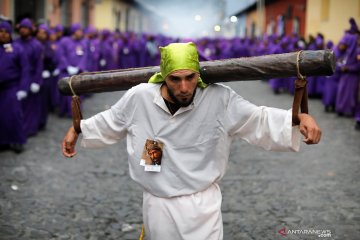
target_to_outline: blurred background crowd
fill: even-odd
[[[22,9],[17,16],[12,18],[2,15],[0,23],[0,106],[2,113],[0,120],[0,146],[9,147],[16,152],[22,152],[28,137],[34,136],[46,127],[48,114],[52,113],[62,117],[71,117],[71,97],[60,95],[57,86],[59,79],[85,72],[92,72],[159,65],[160,58],[158,48],[173,42],[184,42],[193,41],[197,45],[201,61],[285,53],[303,50],[318,50],[329,49],[334,51],[336,58],[336,70],[332,76],[308,77],[308,93],[310,98],[318,98],[324,105],[324,111],[342,116],[355,118],[355,129],[360,130],[360,94],[359,90],[360,72],[360,31],[354,17],[350,16],[346,19],[346,27],[337,30],[339,37],[331,40],[322,30],[305,37],[304,31],[300,25],[301,19],[294,16],[298,21],[292,21],[292,31],[286,31],[285,15],[279,15],[276,23],[271,19],[267,25],[254,27],[254,23],[243,33],[240,28],[228,28],[227,34],[221,34],[221,25],[215,25],[212,34],[205,31],[188,31],[187,27],[182,30],[188,34],[170,34],[171,22],[164,24],[160,27],[161,31],[142,31],[136,28],[136,23],[131,27],[122,28],[120,15],[114,25],[106,27],[91,21],[94,14],[86,14],[80,19],[62,18],[68,24],[62,24],[60,20],[51,15],[46,21]],[[283,78],[266,80],[274,94],[294,94],[294,78]],[[234,23],[255,6],[255,12],[266,12],[266,6],[282,1],[243,1],[248,3],[237,15],[230,18],[230,22]],[[57,7],[70,6],[77,2],[90,4],[94,1],[55,1],[50,1],[55,11]],[[141,1],[123,1],[127,4],[131,3],[143,10],[140,14],[148,14],[152,6]],[[202,15],[194,15],[195,21],[202,21]],[[0,1],[1,6],[8,6],[9,1]],[[154,27],[154,21],[150,17],[148,25]],[[211,11],[221,7],[216,3]],[[161,15],[158,7],[154,11]],[[40,5],[44,5],[44,1],[38,1]],[[83,100],[91,96],[82,96]],[[80,7],[79,12],[85,12]],[[222,5],[226,1],[219,1]],[[265,18],[263,14],[259,19]],[[157,2],[153,0],[147,3]]]

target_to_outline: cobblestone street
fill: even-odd
[[[244,141],[235,141],[232,146],[227,174],[220,184],[223,196],[222,210],[223,214],[225,240],[252,239],[326,239],[357,240],[360,234],[360,132],[354,130],[354,119],[339,117],[335,114],[325,113],[320,100],[312,98],[309,103],[310,112],[315,117],[323,131],[321,144],[310,146],[303,144],[299,153],[286,153],[268,152],[248,144]],[[50,115],[46,129],[28,140],[25,152],[18,155],[10,151],[0,151],[0,240],[26,240],[59,239],[64,240],[101,239],[139,239],[142,221],[142,189],[129,178],[125,140],[105,149],[84,149],[77,147],[78,155],[70,160],[62,156],[60,144],[64,135],[71,123],[71,120]],[[287,94],[273,95],[268,85],[261,81],[228,84],[245,98],[256,104],[289,109],[292,104],[292,96]],[[84,102],[83,114],[85,118],[108,108],[120,98],[123,92],[95,94]],[[284,228],[298,230],[318,229],[331,231],[331,237],[318,238],[314,235],[295,234],[283,236],[278,231]]]

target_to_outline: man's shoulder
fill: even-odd
[[[211,84],[206,88],[204,89],[210,92],[221,93],[229,92],[233,91],[230,87],[220,83],[213,83],[215,84]]]
[[[216,84],[211,84],[206,88],[202,90],[204,90],[202,96],[203,98],[210,99],[215,99],[218,101],[224,101],[225,103],[236,96],[242,97],[229,86],[219,83],[214,83]]]
[[[150,92],[148,93],[154,92],[158,90],[160,86],[159,84],[149,83],[141,83],[131,88],[129,91],[132,91],[134,93],[143,93]]]
[[[147,96],[154,96],[159,89],[160,85],[159,84],[145,83],[141,83],[131,88],[126,92],[125,96],[130,97],[130,98],[134,97],[138,99],[143,98]]]
[[[120,107],[124,107],[124,106],[128,107],[133,108],[137,105],[136,104],[146,103],[150,101],[156,93],[156,89],[159,89],[159,84],[153,84],[141,83],[128,89],[115,105],[114,104],[115,108]]]

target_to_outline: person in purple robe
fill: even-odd
[[[233,58],[234,56],[232,49],[232,46],[229,40],[224,38],[221,39],[220,38],[217,46],[218,48],[218,59],[226,59]]]
[[[137,67],[143,67],[147,64],[146,63],[148,56],[147,52],[146,52],[147,34],[143,33],[137,33],[136,39],[138,47],[137,60],[136,59],[137,65]],[[114,33],[114,39],[116,35],[116,38],[120,37],[119,33],[115,32]],[[117,38],[116,42],[118,40]]]
[[[347,32],[351,34],[360,34],[359,27],[358,27],[356,22],[354,18],[352,17],[349,19],[350,29],[345,32]]]
[[[358,93],[360,70],[360,61],[357,57],[358,39],[358,34],[354,34],[346,32],[344,37],[347,47],[345,58],[345,64],[341,68],[341,75],[339,81],[337,94],[336,101],[336,112],[340,115],[350,116],[354,116],[355,112],[358,102]]]
[[[305,50],[306,44],[304,39],[302,38],[296,37],[298,36],[293,36],[292,41],[292,46],[289,50],[293,52],[297,52],[303,50]],[[287,77],[287,82],[288,92],[292,95],[296,94],[295,93],[295,82],[297,78],[298,77],[289,77],[288,79]]]
[[[70,36],[64,37],[61,41],[62,57],[62,61],[64,65],[62,69],[61,77],[70,76],[78,74],[87,71],[87,66],[88,58],[89,54],[87,50],[87,40],[83,36],[83,31],[81,26],[79,23],[75,23],[70,26]],[[59,114],[61,116],[72,117],[71,106],[71,96],[66,96],[60,95]]]
[[[292,34],[288,36],[286,41],[287,43],[286,47],[285,45],[284,53],[295,52],[300,50],[297,44],[299,40],[299,38],[296,34]],[[287,78],[283,78],[283,87],[287,93],[294,94],[295,92],[295,85],[294,83],[296,79],[296,77],[285,77]]]
[[[248,48],[245,44],[245,43],[244,39],[241,39],[237,37],[236,37],[233,39],[232,48],[234,52],[234,56],[237,58],[244,57],[249,57],[250,55],[249,49]]]
[[[222,49],[221,51],[222,44],[221,43],[221,39],[218,37],[214,39],[213,45],[214,49],[213,54],[213,58],[216,60],[218,60],[222,58],[221,53]]]
[[[139,67],[140,65],[140,56],[142,51],[143,51],[142,47],[141,42],[137,34],[133,33],[132,32],[131,39],[131,40],[133,44],[132,49],[133,47],[134,63],[133,67]]]
[[[316,45],[315,38],[314,36],[310,34],[308,38],[308,41],[306,49],[309,50],[316,50]]]
[[[159,58],[159,53],[158,48],[159,46],[156,40],[155,36],[151,35],[147,35],[146,38],[145,43],[145,47],[144,51],[145,55],[144,57],[145,59],[144,66],[154,66],[159,65],[158,61],[157,61],[160,57]]]
[[[326,49],[330,49],[331,51],[334,47],[334,44],[332,40],[328,40],[326,44]]]
[[[98,34],[97,29],[89,25],[85,31],[85,36],[87,40],[87,46],[89,55],[87,65],[87,70],[91,72],[99,71],[100,51],[100,41],[98,37]]]
[[[269,40],[268,36],[264,36],[262,40],[259,39],[258,46],[255,50],[254,53],[255,55],[253,56],[261,56],[269,54]]]
[[[59,92],[57,88],[58,77],[60,73],[60,52],[57,48],[56,41],[56,35],[55,31],[50,29],[46,24],[42,24],[38,26],[38,30],[36,34],[36,37],[43,46],[44,50],[43,65],[43,73],[42,71],[43,84],[40,92],[43,98],[42,104],[43,104],[42,112],[40,120],[40,127],[45,128],[47,121],[48,114],[51,110],[52,112],[57,108],[59,99]],[[49,39],[51,35],[51,40]]]
[[[23,53],[21,46],[12,42],[12,29],[11,24],[5,21],[0,23],[0,76],[0,109],[3,114],[0,119],[0,147],[9,147],[18,154],[24,150],[24,146],[27,140],[27,135],[24,128],[24,119],[23,115],[22,102],[28,96],[28,89],[29,65],[27,57]]]
[[[360,60],[360,32],[358,27],[354,18],[350,18],[349,21],[350,25],[350,29],[346,31],[346,33],[359,36],[357,38],[356,57],[355,55],[358,64],[359,64]],[[358,80],[357,78],[358,84],[358,90],[359,90],[357,94],[357,105],[355,108],[355,129],[360,131],[360,85],[360,74],[358,74]],[[360,72],[360,66],[358,65],[358,72]]]
[[[135,46],[135,40],[132,34],[128,32],[127,32],[123,34],[122,39],[123,44],[121,49],[119,49],[119,68],[123,69],[132,68],[137,66],[137,59]]]
[[[358,80],[358,85],[359,83],[358,90],[359,88],[358,95],[358,100],[355,115],[355,129],[360,131],[360,80]],[[357,54],[357,60],[360,61],[360,32],[358,35],[358,39]]]
[[[113,41],[112,35],[111,31],[107,29],[103,29],[101,33],[100,44],[101,48],[100,49],[100,69],[101,71],[112,70],[116,69],[118,65],[118,53],[119,51],[117,42]]]
[[[347,46],[344,40],[345,39],[341,39],[336,47],[335,46],[334,52],[336,59],[336,66],[334,74],[328,77],[327,78],[324,83],[324,89],[322,99],[323,105],[324,103],[325,112],[334,112],[335,110],[336,97],[337,93],[338,84],[341,74],[341,67],[344,65],[345,61],[346,50]]]
[[[321,98],[323,93],[324,84],[326,80],[326,76],[316,76],[316,80],[315,93],[319,98]],[[325,49],[325,45],[324,36],[320,33],[319,32],[315,41],[316,42],[316,46],[317,50],[321,50]]]
[[[325,80],[325,76],[311,76],[307,77],[308,84],[307,85],[308,94],[310,98],[319,98],[322,96],[323,86]],[[324,39],[323,35],[319,33],[314,39],[311,38],[307,49],[310,50],[323,50],[324,48]]]
[[[65,65],[62,61],[63,57],[62,56],[62,51],[60,47],[60,42],[57,40],[58,38],[56,31],[54,29],[50,29],[49,32],[49,36],[48,47],[49,53],[44,55],[49,59],[50,64],[49,64],[48,68],[50,71],[51,75],[50,79],[49,79],[51,83],[50,86],[50,111],[54,112],[58,110],[59,106],[60,93],[58,89],[58,82],[60,78],[61,69],[64,69],[64,65]]]
[[[286,78],[278,78],[274,79],[271,79],[269,80],[269,84],[274,93],[274,94],[278,94],[285,90],[286,88],[287,90],[287,82]],[[269,54],[280,54],[286,52],[288,47],[289,42],[289,38],[285,36],[280,41],[279,39],[278,44],[273,45],[271,49],[269,49]]]
[[[23,48],[23,54],[28,58],[29,70],[30,74],[27,80],[28,89],[27,90],[28,95],[26,99],[24,99],[23,103],[24,121],[25,129],[27,136],[31,136],[36,135],[40,127],[40,120],[42,104],[42,98],[40,94],[40,89],[42,85],[43,81],[42,77],[43,65],[43,47],[39,41],[32,36],[35,29],[30,19],[26,18],[20,22],[18,26],[19,32],[20,37],[14,41]]]
[[[215,45],[212,39],[205,37],[201,39],[200,39],[197,44],[198,48],[199,56],[206,60],[214,60],[215,58]]]
[[[66,65],[66,71],[68,75],[72,75],[87,71],[86,67],[87,65],[87,59],[89,54],[87,50],[87,41],[84,37],[83,31],[81,26],[79,23],[71,24],[70,31],[70,36],[63,38],[61,42],[63,53],[64,61]]]
[[[57,39],[59,42],[62,38],[64,34],[64,28],[61,24],[57,24],[54,28],[54,30],[56,34]]]

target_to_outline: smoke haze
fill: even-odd
[[[158,19],[162,19],[161,28],[157,31],[169,36],[180,37],[190,37],[188,38],[197,37],[210,36],[214,34],[213,30],[215,25],[220,23],[225,6],[223,1],[219,0],[192,0],[194,1],[186,0],[178,1],[150,0],[137,0],[137,2],[152,11],[157,13],[160,17]]]

